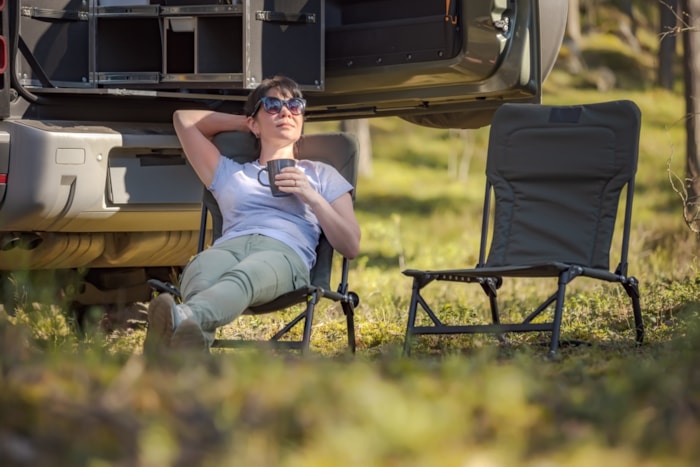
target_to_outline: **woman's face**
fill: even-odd
[[[296,142],[301,136],[304,118],[303,113],[295,115],[290,111],[287,105],[283,105],[279,113],[273,114],[266,111],[264,105],[260,105],[260,107],[253,117],[249,118],[248,125],[251,131],[260,138],[262,144],[273,144],[286,145]],[[274,88],[266,93],[266,97],[274,97],[285,101],[293,96],[284,94],[278,89]]]

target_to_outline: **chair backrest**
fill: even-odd
[[[495,209],[492,239],[486,266],[530,265],[553,261],[569,263],[594,268],[609,269],[609,255],[621,192],[627,184],[627,196],[622,256],[625,263],[637,160],[641,117],[638,107],[631,100],[569,106],[552,106],[532,104],[505,104],[495,113],[490,132],[486,176],[495,196]]]
[[[323,133],[303,136],[298,144],[297,158],[313,160],[324,162],[332,166],[349,182],[356,188],[358,161],[358,144],[355,136],[348,133],[335,132],[337,133]],[[256,140],[250,132],[224,132],[215,136],[213,142],[224,156],[231,158],[240,163],[249,162],[258,158],[259,154]],[[330,290],[330,275],[332,267],[333,249],[323,234],[316,249],[317,260],[311,271],[311,284]],[[209,210],[212,218],[212,241],[220,237],[222,233],[222,216],[219,207],[211,193],[205,189],[203,199],[204,206]],[[354,190],[352,194],[354,200]]]

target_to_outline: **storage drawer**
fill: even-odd
[[[19,32],[36,62],[35,66],[31,66],[24,54],[18,53],[17,74],[21,83],[26,86],[38,86],[47,85],[43,80],[48,79],[53,86],[66,87],[91,87],[89,64],[89,18],[87,5],[81,0],[29,0],[22,3]]]
[[[459,54],[461,42],[456,28],[444,19],[444,15],[352,25],[328,29],[326,35],[326,66],[330,69],[357,67],[368,67],[448,59]]]
[[[324,90],[325,59],[324,18],[324,0],[287,0],[283,2],[268,0],[245,0],[244,6],[245,22],[244,42],[248,55],[244,68],[244,87],[253,89],[265,78],[278,74],[284,74],[296,80],[304,90]]]

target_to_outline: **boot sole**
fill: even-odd
[[[144,352],[152,352],[169,346],[173,335],[173,308],[175,304],[171,294],[163,293],[154,298],[149,304],[148,315],[148,325],[146,337],[144,343]]]
[[[209,349],[207,340],[200,326],[195,321],[188,319],[182,321],[172,335],[170,344],[173,349],[199,351],[208,353]]]

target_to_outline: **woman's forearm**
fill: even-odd
[[[175,124],[182,128],[195,128],[203,135],[209,139],[219,133],[227,131],[249,131],[247,124],[247,118],[246,116],[206,110],[177,110],[174,115],[174,120]]]

